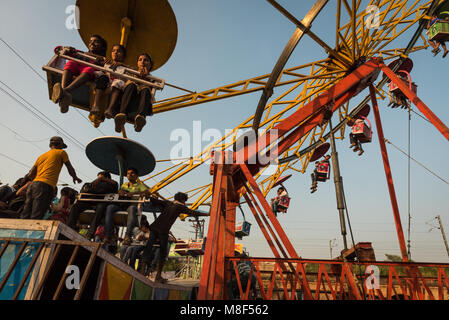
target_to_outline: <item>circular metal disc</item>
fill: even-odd
[[[153,71],[159,68],[166,63],[171,56],[176,46],[178,31],[175,14],[167,0],[77,0],[76,3],[79,9],[80,15],[80,27],[79,32],[82,39],[86,46],[88,45],[91,35],[97,34],[103,37],[108,43],[107,55],[110,57],[111,48],[115,44],[120,44],[121,36],[121,22],[123,18],[127,17],[132,20],[132,25],[127,44],[127,57],[124,63],[132,67],[136,67],[138,56],[144,52],[149,53],[154,61]]]
[[[367,103],[351,120],[347,122],[347,124],[350,128],[351,127],[354,125],[356,119],[362,119],[362,117],[366,117],[365,118],[369,115],[370,111],[370,107]]]
[[[113,174],[120,175],[120,172],[118,163],[120,157],[122,157],[127,168],[132,167],[136,168],[139,172],[139,176],[144,176],[150,173],[155,169],[156,161],[154,156],[151,151],[141,144],[131,140],[118,137],[100,137],[90,142],[86,147],[86,154],[89,160],[96,166],[102,170],[107,170]],[[125,171],[122,175],[126,175]]]
[[[330,144],[329,143],[325,143],[316,148],[314,153],[310,160],[311,162],[317,160],[326,154],[326,153],[329,149],[330,148]]]
[[[292,174],[288,174],[290,175],[283,176],[278,178],[274,185],[272,186],[275,187],[282,184],[283,183],[290,178],[291,178]]]

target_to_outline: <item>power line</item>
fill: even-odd
[[[12,129],[5,125],[1,123],[0,122],[0,126],[1,126],[7,129],[11,132],[15,134],[15,136],[18,136],[24,139],[23,142],[27,142],[30,143],[40,150],[42,151],[44,150],[35,144],[36,140],[35,142],[27,140],[27,139]],[[48,140],[47,138],[46,140]]]
[[[39,74],[22,56],[13,48],[12,47],[12,46],[7,43],[4,39],[0,38],[1,43],[2,42],[23,62],[40,78],[44,81],[46,82],[46,79]]]
[[[449,185],[449,182],[445,180],[435,173],[419,162],[412,157],[410,156],[398,147],[393,144],[392,142],[385,138],[385,142],[392,145],[392,146],[398,150],[402,153],[404,154],[416,163],[422,167],[436,177],[445,183]]]
[[[0,79],[0,83],[5,87],[12,92],[23,101],[26,103],[22,102],[8,92],[3,88],[0,87],[0,90],[22,106],[23,107],[30,112],[40,120],[53,129],[54,129],[60,134],[65,136],[69,140],[74,143],[77,147],[84,151],[85,146],[75,138],[69,133],[62,128],[56,123],[40,111],[33,105],[25,99],[18,93],[5,83]],[[32,109],[28,108],[29,105]]]
[[[23,63],[27,66],[41,79],[45,82],[47,82],[47,81],[37,70],[20,55],[11,45],[7,43],[4,39],[0,38],[0,41],[4,43]],[[85,119],[90,123],[92,122],[86,117],[76,108],[76,111]],[[107,135],[98,128],[95,128],[104,136],[106,136]]]

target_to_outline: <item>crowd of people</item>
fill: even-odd
[[[172,226],[180,215],[190,215],[196,213],[185,206],[188,196],[184,193],[178,192],[172,201],[158,199],[151,194],[150,190],[139,178],[139,171],[135,168],[127,168],[127,181],[119,188],[118,183],[111,178],[111,174],[106,171],[99,172],[96,179],[83,185],[80,192],[86,194],[102,195],[111,194],[118,194],[120,200],[108,202],[91,200],[85,201],[77,200],[78,191],[65,186],[60,192],[60,198],[57,198],[57,184],[62,167],[65,166],[73,179],[74,184],[83,182],[78,177],[65,150],[67,146],[61,137],[52,137],[49,144],[50,150],[39,156],[28,174],[18,180],[11,186],[7,185],[0,187],[0,218],[28,219],[41,220],[47,219],[60,221],[81,234],[88,240],[102,242],[105,249],[115,255],[118,250],[123,261],[135,268],[138,257],[140,262],[138,268],[141,273],[147,275],[157,269],[155,280],[159,282],[165,282],[161,275],[163,267],[167,258],[170,246],[177,239],[169,232]],[[151,224],[144,215],[138,216],[138,201],[128,201],[143,199],[148,199],[152,206],[161,212]],[[118,238],[118,226],[114,222],[114,216],[120,211],[127,211],[127,220],[124,239]],[[91,208],[95,211],[88,224],[81,224],[79,220],[81,213]],[[120,242],[121,248],[117,250]]]

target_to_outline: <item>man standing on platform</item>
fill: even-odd
[[[77,177],[76,173],[69,160],[67,153],[63,149],[68,148],[61,137],[52,137],[50,140],[50,150],[39,157],[30,171],[25,177],[27,177],[33,181],[29,186],[27,190],[25,204],[20,216],[23,219],[42,219],[47,211],[54,196],[54,191],[58,181],[60,172],[64,163],[75,184],[83,181]]]
[[[172,226],[181,214],[194,215],[196,212],[186,207],[185,203],[189,199],[186,193],[178,192],[174,197],[175,202],[165,201],[150,197],[151,204],[162,208],[161,214],[157,218],[150,226],[150,237],[142,255],[142,262],[140,265],[139,271],[145,275],[147,274],[147,269],[152,263],[154,256],[153,246],[159,239],[160,251],[160,257],[157,272],[155,279],[156,282],[164,283],[167,281],[161,275],[167,254],[169,233]]]

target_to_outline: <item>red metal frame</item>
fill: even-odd
[[[237,270],[237,263],[243,260],[250,261],[253,266],[252,273],[244,287],[237,271],[232,275],[236,278],[241,299],[246,301],[250,298],[248,294],[253,274],[256,276],[259,296],[265,300],[280,299],[292,300],[299,291],[303,292],[303,289],[297,290],[301,280],[298,276],[293,282],[286,280],[286,275],[280,266],[287,263],[297,266],[294,271],[297,277],[300,265],[307,265],[309,270],[313,269],[318,270],[305,272],[302,276],[308,279],[307,286],[308,291],[312,293],[312,300],[340,300],[344,299],[357,300],[390,300],[394,299],[417,300],[449,300],[445,292],[449,291],[449,264],[385,262],[347,262],[334,260],[256,258],[241,259],[237,258],[227,258],[228,262],[234,265],[234,270]],[[369,275],[364,273],[367,266],[383,268],[387,275],[379,275],[379,288],[367,289],[367,279]],[[437,274],[437,278],[424,277],[418,268],[430,270],[432,267]],[[263,272],[261,268],[261,263],[270,263],[274,266],[272,270]],[[417,269],[417,278],[409,277],[404,269]],[[274,291],[278,286],[281,296],[274,297]],[[357,285],[356,280],[364,286],[365,297],[361,288]],[[357,274],[358,268],[363,268],[363,275]],[[434,294],[432,287],[439,293]],[[433,280],[433,286],[429,282]],[[264,278],[263,274],[268,274]]]
[[[405,83],[399,79],[395,73],[385,65],[381,62],[379,66],[387,77],[391,79],[411,102],[416,105],[416,106],[431,123],[449,140],[449,129],[429,108],[419,99],[415,93],[413,93]]]
[[[276,158],[311,130],[325,121],[324,116],[330,105],[332,113],[369,85],[377,128],[398,237],[403,261],[408,261],[407,252],[384,137],[374,88],[372,84],[382,70],[437,128],[449,141],[449,130],[407,86],[378,58],[374,58],[361,66],[325,92],[244,148],[240,152],[244,152],[244,164],[236,164],[237,154],[233,154],[234,164],[224,164],[224,153],[219,154],[221,161],[213,164],[214,183],[209,227],[206,244],[205,256],[198,297],[201,300],[226,298],[226,285],[232,276],[230,272],[230,262],[236,267],[234,255],[235,236],[235,209],[239,201],[238,193],[243,195],[274,256],[275,268],[273,272],[273,280],[279,273],[285,298],[293,299],[298,286],[304,294],[304,299],[317,299],[321,285],[325,288],[328,284],[333,299],[342,298],[344,294],[353,299],[365,299],[356,282],[357,278],[352,272],[353,264],[335,261],[319,262],[318,288],[314,296],[308,281],[305,263],[314,263],[309,260],[301,260],[256,183],[254,177],[265,164],[258,163],[246,165],[276,139],[278,153],[270,155],[271,159]],[[395,278],[404,294],[408,288],[411,299],[424,298],[426,291],[429,297],[434,298],[418,268],[421,265],[407,264],[405,270],[407,274],[404,287],[392,263],[390,264],[389,287],[385,295],[380,291],[368,292],[368,298],[392,298],[392,291],[397,290],[392,284]],[[264,299],[271,299],[277,281],[271,282],[267,290],[263,289],[262,280],[258,260],[254,260],[259,285],[262,289],[261,294]],[[325,270],[325,264],[339,265],[341,271],[338,275],[340,279],[335,287],[332,287],[329,274]],[[438,282],[441,288],[445,285],[449,288],[449,279],[443,268],[449,267],[438,265]],[[237,279],[242,297],[248,298],[249,291],[242,292],[242,283]],[[442,288],[439,292],[439,297],[445,297]],[[289,284],[291,291],[289,296],[288,291]],[[266,143],[258,145],[262,140]],[[280,142],[278,137],[284,137]]]
[[[394,216],[399,243],[403,261],[408,261],[408,257],[406,245],[400,217],[399,209],[398,205],[391,172],[387,150],[386,148],[382,125],[374,87],[371,84],[370,89],[370,93],[376,122],[378,137],[382,155],[384,167],[387,180],[388,188],[393,209]]]

